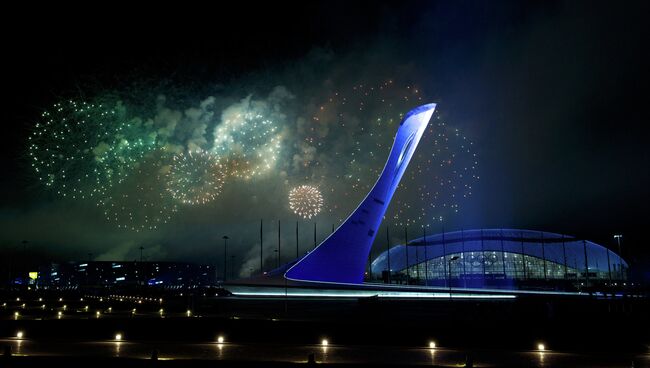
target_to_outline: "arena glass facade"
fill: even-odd
[[[628,265],[619,255],[596,243],[566,235],[539,231],[511,229],[480,229],[441,233],[408,241],[408,246],[398,245],[380,254],[371,264],[371,274],[382,278],[384,282],[412,284],[479,287],[484,286],[501,286],[517,288],[526,285],[544,285],[556,289],[562,287],[572,289],[598,284],[620,283],[626,281]]]

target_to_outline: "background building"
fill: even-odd
[[[76,262],[52,263],[41,267],[36,281],[37,285],[44,287],[74,288],[80,286],[114,286],[143,285],[167,287],[196,286],[215,284],[216,279],[214,266],[174,262],[125,262],[95,261],[93,262]]]
[[[566,235],[539,231],[508,229],[481,229],[440,233],[408,241],[408,246],[398,245],[380,254],[372,263],[372,274],[388,282],[438,286],[473,287],[496,287],[515,288],[542,287],[552,289],[575,289],[597,285],[612,285],[627,281],[628,265],[620,256],[605,247],[592,242]]]

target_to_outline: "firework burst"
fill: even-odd
[[[215,128],[212,152],[220,158],[229,162],[228,169],[229,176],[246,179],[263,174],[274,168],[281,150],[281,140],[282,136],[275,121],[267,118],[250,105],[244,104],[245,106],[226,114],[224,121]]]
[[[167,178],[167,189],[174,199],[184,204],[193,205],[198,205],[207,203],[214,200],[220,193],[224,183],[224,170],[222,166],[214,155],[203,151],[191,151],[186,154],[180,154],[173,157],[172,163],[169,171],[166,176]]]
[[[416,85],[401,85],[390,80],[377,84],[357,84],[349,88],[334,92],[318,105],[301,139],[300,146],[317,151],[330,149],[328,142],[334,138],[345,143],[337,147],[326,155],[302,155],[316,160],[300,162],[308,169],[323,167],[328,163],[318,161],[319,157],[333,158],[345,164],[344,171],[335,175],[336,182],[329,184],[331,194],[345,200],[330,206],[330,212],[349,211],[348,203],[356,203],[360,194],[369,191],[380,174],[390,150],[394,133],[405,113],[424,101],[422,92]],[[478,162],[472,143],[457,129],[450,126],[436,113],[427,129],[407,171],[403,178],[386,215],[395,225],[404,226],[442,221],[447,217],[460,211],[463,200],[472,195],[473,185],[478,178],[477,172]],[[345,134],[337,137],[333,134]],[[320,176],[324,181],[327,176]]]
[[[289,206],[292,211],[299,216],[305,219],[310,219],[318,214],[322,210],[323,204],[323,198],[318,188],[308,185],[301,185],[290,190],[289,195]]]
[[[64,197],[85,199],[90,198],[100,199],[113,184],[121,182],[136,162],[146,154],[155,144],[155,140],[139,133],[139,123],[126,119],[124,109],[118,104],[95,104],[70,100],[53,105],[52,109],[42,114],[42,120],[35,125],[35,129],[29,137],[28,154],[33,168],[39,180],[47,187]]]
[[[137,232],[158,229],[160,225],[168,223],[171,219],[173,214],[177,212],[177,207],[167,190],[165,190],[166,179],[171,167],[171,156],[160,149],[151,153],[138,163],[131,174],[121,183],[113,187],[108,195],[98,203],[104,210],[104,215],[108,221],[116,224],[118,228],[127,229]]]
[[[401,182],[395,198],[395,207],[391,216],[395,224],[405,226],[424,223],[429,225],[433,222],[442,222],[448,217],[459,212],[464,201],[472,195],[474,185],[478,180],[478,161],[473,142],[461,133],[460,129],[449,126],[437,113],[433,118],[423,136],[422,141],[428,143],[418,148],[411,162],[411,167],[406,173]]]

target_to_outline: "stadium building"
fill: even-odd
[[[387,283],[439,286],[468,287],[497,287],[514,288],[543,287],[553,289],[576,289],[598,285],[612,285],[626,282],[628,265],[620,256],[603,246],[587,240],[549,232],[512,229],[479,229],[443,233],[419,238],[385,251],[372,261],[371,268],[372,274]]]

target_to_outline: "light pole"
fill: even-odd
[[[144,247],[142,246],[139,247],[140,253],[140,263],[136,265],[140,272],[140,276],[139,277],[143,279],[138,280],[136,281],[140,284],[144,284],[145,274],[144,276],[143,258],[143,253]],[[89,259],[91,255],[89,253]],[[90,258],[89,261],[90,263]]]
[[[428,281],[429,277],[428,266],[427,249],[426,232],[426,227],[427,226],[423,225],[423,235],[424,251],[424,255],[425,261],[424,259],[425,267],[425,286],[428,286]]]
[[[618,251],[620,257],[621,255],[621,243],[620,243],[622,236],[621,234],[615,234],[614,237],[617,241],[618,247]]]
[[[224,265],[223,270],[224,268],[223,276],[223,280],[225,283],[227,276],[227,241],[229,238],[229,237],[225,235],[221,238],[224,240]]]
[[[391,284],[391,273],[390,254],[390,242],[389,229],[389,225],[386,226],[387,247],[387,252],[386,250],[387,256],[387,268],[388,274],[387,276],[388,284]]]
[[[21,282],[24,282],[28,274],[27,255],[26,247],[29,242],[26,240],[21,241],[22,247],[22,274],[20,275],[21,279]]]
[[[451,262],[456,260],[459,259],[459,256],[454,256],[450,258],[448,262],[448,278],[449,290],[450,300],[452,299],[452,295],[451,278]]]
[[[410,276],[409,267],[409,262],[408,243],[408,237],[407,228],[405,225],[404,229],[405,243],[404,245],[406,258],[406,284],[409,285]]]
[[[623,273],[621,246],[621,244],[622,234],[615,234],[614,237],[616,239],[618,247],[619,265],[619,270],[621,281],[623,278]]]

